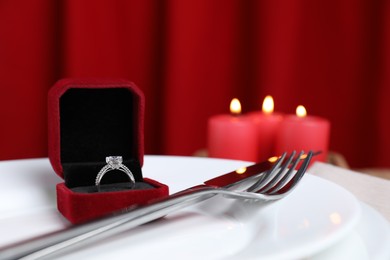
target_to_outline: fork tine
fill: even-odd
[[[268,185],[267,189],[263,189],[258,192],[260,192],[264,193],[269,191],[270,190],[277,192],[278,191],[283,187],[284,187],[289,180],[290,180],[296,166],[300,160],[302,155],[304,154],[304,151],[301,151],[293,163],[292,162],[292,157],[286,164],[288,165],[285,165],[286,167],[279,172],[279,178],[275,178],[275,179],[272,183],[272,185]],[[290,167],[288,171],[284,170],[292,163],[292,166]],[[294,155],[295,157],[295,152]],[[276,186],[274,185],[277,184]]]
[[[294,172],[294,170],[296,166],[300,160],[302,155],[303,155],[303,150],[299,155],[299,157],[295,160],[294,164],[290,169],[286,175],[284,177],[273,190],[269,193],[267,194],[271,195],[276,193],[286,186],[286,184],[291,183],[291,185],[287,188],[289,189],[283,193],[287,193],[289,192],[293,189],[303,176],[310,162],[313,155],[313,151],[309,151],[309,152],[300,167],[295,173],[295,174],[291,180],[289,181],[290,177]]]
[[[286,168],[290,165],[296,154],[296,151],[293,151],[286,162],[283,165],[275,176],[265,185],[262,185],[264,186],[256,191],[256,192],[260,193],[264,193],[268,191],[273,188],[274,188],[275,184],[279,183],[283,177],[283,180],[286,176],[286,175],[290,174],[291,170],[291,168],[286,174]],[[301,152],[298,157],[299,159],[303,152],[304,151],[301,151]],[[295,163],[294,166],[295,168]]]
[[[282,154],[282,155],[273,166],[273,167],[256,182],[252,185],[245,191],[249,192],[255,192],[263,187],[273,178],[277,170],[285,159],[287,153],[286,152]]]

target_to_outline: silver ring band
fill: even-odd
[[[133,175],[129,168],[122,164],[123,161],[122,156],[109,156],[107,157],[106,158],[106,162],[107,164],[103,167],[101,169],[97,175],[95,180],[95,184],[99,191],[100,185],[100,183],[104,175],[108,172],[114,170],[118,170],[123,172],[126,173],[130,180],[130,189],[132,189],[133,188],[135,184],[135,180]]]

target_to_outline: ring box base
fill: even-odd
[[[143,205],[152,200],[166,196],[168,193],[168,187],[152,179],[144,178],[145,183],[150,184],[151,188],[143,190],[122,191],[93,193],[85,193],[75,192],[68,188],[63,182],[56,185],[57,195],[57,200],[58,210],[71,222],[75,224],[85,222],[89,220],[105,216],[113,212],[136,205]]]

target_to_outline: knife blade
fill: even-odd
[[[235,170],[217,177],[204,181],[204,184],[189,188],[171,195],[163,199],[152,201],[147,206],[130,207],[114,213],[107,217],[82,224],[76,225],[32,239],[31,239],[0,249],[0,259],[40,259],[70,250],[91,242],[108,237],[121,232],[162,217],[167,214],[183,208],[194,203],[208,199],[214,195],[206,193],[202,196],[202,191],[218,188],[228,188],[242,183],[257,177],[272,167],[275,162],[265,161],[247,167],[241,168]]]
[[[273,166],[276,160],[274,161],[272,159],[259,163],[254,164],[247,167],[243,167],[214,178],[204,181],[204,184],[210,186],[228,188],[232,186],[236,185],[252,177],[256,177],[260,173],[264,172],[269,169]],[[274,158],[276,157],[271,157]]]

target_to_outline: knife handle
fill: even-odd
[[[53,256],[73,250],[90,243],[122,232],[165,216],[165,215],[207,199],[215,195],[216,188],[204,185],[200,185],[191,188],[150,203],[151,204],[145,206],[125,209],[111,216],[83,224],[72,226],[68,228],[38,237],[16,244],[0,249],[0,259],[40,259]]]

